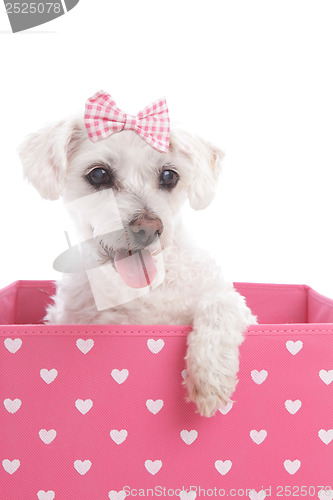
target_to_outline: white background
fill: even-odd
[[[223,173],[216,198],[209,208],[201,212],[185,211],[186,223],[204,246],[214,254],[228,279],[236,281],[290,283],[305,283],[333,298],[332,170],[333,164],[333,4],[331,0],[239,0],[235,1],[215,0],[80,0],[79,4],[67,14],[47,24],[22,33],[12,34],[2,2],[0,8],[0,53],[1,57],[0,106],[0,200],[1,234],[0,288],[17,279],[53,279],[59,276],[52,268],[53,259],[66,248],[61,202],[43,201],[35,190],[23,180],[16,148],[27,134],[46,124],[83,111],[86,99],[101,88],[109,92],[125,112],[134,113],[156,98],[166,96],[172,122],[179,123],[218,145],[226,154]]]

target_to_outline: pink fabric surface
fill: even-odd
[[[331,499],[333,495],[320,493],[320,486],[333,488],[333,324],[323,320],[332,320],[333,302],[304,286],[236,284],[262,322],[248,330],[246,339],[241,347],[239,381],[232,404],[209,419],[196,415],[194,405],[185,402],[186,389],[181,385],[189,326],[61,325],[23,324],[24,317],[39,322],[54,285],[47,282],[19,282],[0,292],[1,321],[13,321],[13,313],[20,324],[2,324],[0,330],[0,500],[98,500],[142,496],[190,499],[210,496],[252,499],[297,497]],[[271,316],[276,323],[268,323]],[[308,322],[315,317],[316,323]]]

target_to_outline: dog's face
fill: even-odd
[[[180,209],[187,197],[194,209],[201,209],[208,205],[213,197],[220,168],[221,152],[207,143],[184,132],[177,131],[171,132],[169,152],[160,154],[133,131],[124,131],[92,144],[81,120],[70,120],[45,129],[28,137],[20,149],[25,175],[45,198],[54,199],[62,197],[76,225],[82,241],[93,240],[97,245],[100,259],[115,261],[120,271],[122,258],[144,249],[145,264],[149,267],[150,256],[172,243]]]

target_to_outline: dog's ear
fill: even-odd
[[[200,210],[206,208],[211,202],[214,197],[218,179],[221,169],[221,162],[224,156],[223,152],[208,142],[180,130],[176,130],[171,132],[170,141],[170,151],[175,150],[183,156],[186,160],[190,161],[192,170],[191,176],[191,180],[188,187],[188,195],[191,207],[196,210]]]
[[[82,136],[82,126],[79,120],[72,119],[48,126],[35,133],[29,135],[24,142],[18,149],[23,167],[24,176],[30,181],[39,192],[43,198],[54,200],[61,196],[65,182],[68,160],[68,156]]]

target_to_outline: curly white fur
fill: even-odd
[[[104,310],[97,309],[86,271],[65,275],[58,283],[53,305],[48,308],[46,322],[60,324],[86,323],[109,324],[190,324],[194,327],[188,338],[186,355],[188,400],[195,402],[201,415],[210,416],[227,403],[236,387],[238,367],[238,348],[242,341],[246,328],[255,321],[243,298],[235,290],[232,285],[224,281],[215,263],[206,252],[195,248],[180,219],[180,210],[187,197],[195,210],[205,208],[213,198],[223,153],[210,144],[181,131],[172,131],[169,153],[158,153],[132,131],[123,131],[97,143],[90,143],[81,119],[73,119],[48,127],[28,137],[20,150],[25,175],[45,198],[55,199],[61,196],[66,204],[93,193],[94,189],[87,181],[87,174],[95,165],[109,165],[116,178],[113,193],[125,230],[108,234],[108,215],[104,209],[110,193],[108,189],[99,190],[92,207],[71,211],[81,241],[89,240],[97,259],[112,260],[112,253],[129,246],[126,231],[132,218],[143,212],[153,213],[163,222],[163,230],[158,242],[162,246],[165,271],[164,283],[142,297]],[[165,166],[176,171],[179,177],[177,185],[171,190],[161,189],[157,178]],[[120,291],[112,286],[102,290],[111,305]],[[156,240],[147,248],[153,252],[156,248]]]

